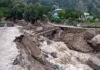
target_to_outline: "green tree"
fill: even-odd
[[[25,10],[25,5],[23,4],[18,4],[14,5],[12,9],[11,8],[9,15],[10,13],[10,17],[16,19],[22,19],[23,18],[24,8]]]
[[[24,14],[24,18],[28,21],[30,21],[34,23],[36,20],[41,19],[44,14],[48,14],[46,13],[50,10],[49,9],[47,6],[43,6],[39,3],[33,4],[32,3],[30,4],[29,5],[25,10]]]
[[[82,13],[79,11],[69,9],[65,9],[65,15],[66,19],[71,18],[77,19],[77,18],[81,17]]]
[[[59,11],[58,10],[58,14],[61,19],[64,19],[65,17],[65,11],[63,10]]]
[[[12,4],[12,0],[0,0],[0,7],[8,7]]]

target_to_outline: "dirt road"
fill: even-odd
[[[17,58],[16,57],[19,53],[17,47],[16,49],[16,44],[12,41],[16,38],[15,37],[20,35],[20,33],[17,27],[1,27],[0,30],[0,70],[12,70],[13,64],[12,66],[13,61]]]

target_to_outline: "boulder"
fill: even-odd
[[[97,53],[96,55],[99,59],[100,57],[100,53]]]
[[[86,40],[90,40],[96,35],[96,31],[93,29],[89,30],[88,30],[84,32],[84,39]]]
[[[40,48],[38,46],[39,41],[38,43],[37,40],[32,40],[32,36],[31,38],[30,35],[26,34],[24,35],[19,36],[21,37],[15,37],[17,38],[13,41],[16,42],[17,48],[19,48],[20,56],[16,56],[18,57],[14,60],[13,64],[15,65],[19,65],[17,66],[15,66],[13,70],[55,70],[54,67],[56,67],[51,64],[46,60],[41,52]]]
[[[34,42],[31,37],[30,37],[26,34],[27,35],[22,35],[19,37],[15,37],[17,38],[13,41],[17,42],[17,40],[19,44],[19,42],[23,44],[24,44],[25,48],[28,52],[30,54],[34,57],[37,58],[41,57],[42,53],[41,55],[41,50],[39,49],[37,41],[34,40]]]
[[[90,42],[92,46],[96,51],[100,51],[100,35],[96,35]]]
[[[75,50],[81,52],[85,52],[85,53],[93,51],[93,50],[90,45],[85,41],[87,40],[84,40],[83,34],[78,34],[68,33],[64,36],[63,37],[65,38],[63,38],[66,44],[68,44],[68,47],[73,50]]]
[[[68,64],[65,70],[94,70],[87,65],[83,64],[71,65],[73,64]]]
[[[43,27],[38,27],[37,26],[36,31],[39,32],[43,31]]]
[[[87,62],[89,66],[96,70],[100,70],[100,59],[97,57],[92,57],[87,61],[89,62]]]

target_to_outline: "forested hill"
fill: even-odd
[[[65,18],[66,17],[67,19],[71,17],[73,18],[77,18],[81,16],[83,14],[81,13],[86,11],[90,13],[95,13],[97,14],[92,14],[92,15],[100,18],[99,14],[100,15],[99,11],[100,13],[100,0],[0,0],[0,18],[5,17],[9,19],[9,18],[13,18],[14,20],[17,19],[27,19],[25,20],[33,22],[39,19],[41,19],[44,14],[48,16],[49,17],[52,15],[49,12],[53,10],[55,6],[56,7],[64,8],[63,12],[59,13],[61,18]],[[66,15],[66,16],[63,15],[67,14]],[[67,9],[70,8],[72,9]],[[83,12],[80,12],[81,11]]]
[[[97,13],[95,14],[100,13],[100,0],[0,0],[0,8],[3,4],[3,6],[7,6],[8,8],[8,4],[12,2],[9,1],[16,1],[14,2],[18,1],[22,2],[20,1],[24,2],[22,1],[29,3],[34,3],[39,2],[43,5],[51,6],[56,5],[60,7],[61,8],[70,8],[76,10],[83,11],[81,12],[87,11],[91,13]],[[5,2],[6,2],[6,3],[5,4]]]
[[[39,2],[44,5],[58,5],[59,7],[68,8],[69,8],[82,11],[88,11],[92,13],[99,13],[100,11],[100,0],[24,0],[28,2],[34,2],[32,3]]]

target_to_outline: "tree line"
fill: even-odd
[[[47,15],[50,10],[50,7],[48,6],[44,6],[39,3],[34,3],[36,4],[30,3],[29,3],[24,2],[24,0],[20,1],[20,0],[18,1],[20,2],[16,1],[12,0],[14,1],[10,0],[5,1],[7,0],[0,0],[0,18],[4,17],[8,18],[6,19],[13,18],[14,20],[17,19],[25,19],[27,21],[35,22],[35,20],[41,19],[44,14]]]
[[[48,14],[48,12],[53,11],[52,7],[50,6],[45,6],[40,4],[40,2],[28,3],[30,2],[25,2],[25,0],[0,0],[0,18],[4,17],[8,18],[6,19],[13,18],[14,20],[17,19],[25,19],[26,21],[30,21],[34,23],[35,21],[36,20],[41,19],[43,15],[47,15],[52,16],[52,14]],[[71,10],[72,9],[65,9],[65,10],[58,12],[59,16],[60,16],[60,20],[62,20],[66,18],[66,19],[71,18],[77,18],[81,15],[80,12]],[[51,17],[49,18],[55,20],[57,20],[55,18]]]
[[[52,22],[57,22],[58,23],[67,21],[66,20],[67,18],[69,23],[70,22],[77,20],[80,16],[81,17],[83,13],[79,11],[66,8],[64,8],[60,11],[58,11],[58,14],[60,18],[59,19],[52,16],[54,14],[52,13],[54,9],[53,10],[52,6],[41,5],[41,4],[40,0],[38,1],[40,2],[35,2],[31,3],[24,0],[0,0],[0,18],[5,17],[8,19],[13,18],[13,20],[20,19],[26,19],[24,20],[29,21],[33,23],[37,20],[42,18],[44,16],[42,15],[47,15]],[[37,0],[33,0],[31,1],[35,1]],[[55,2],[57,1],[55,0],[54,0]],[[32,0],[27,0],[30,1]],[[98,17],[100,16],[95,16]]]

